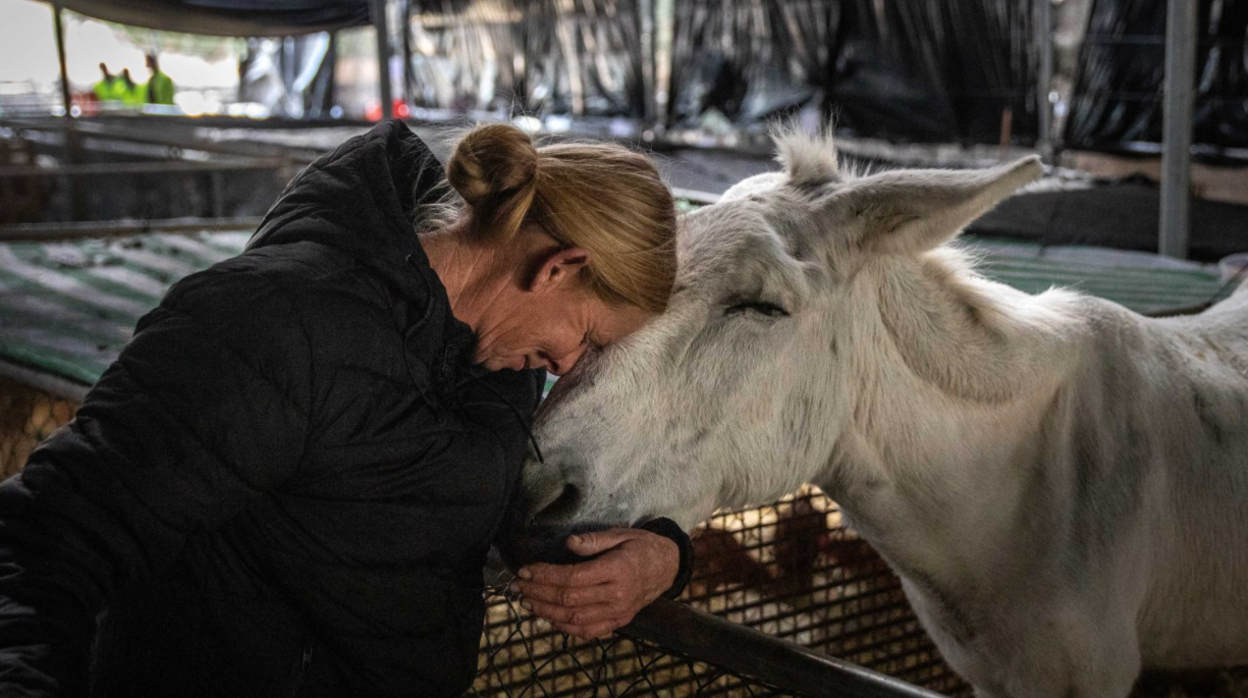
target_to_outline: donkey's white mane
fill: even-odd
[[[819,185],[841,178],[845,173],[841,172],[838,154],[832,129],[827,127],[814,134],[804,132],[794,125],[787,125],[772,133],[777,153],[777,160],[783,167],[791,183],[797,186]]]

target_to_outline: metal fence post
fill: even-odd
[[[1036,4],[1035,20],[1036,24],[1035,34],[1039,52],[1037,72],[1037,149],[1046,162],[1051,162],[1053,153],[1052,138],[1052,109],[1049,96],[1051,91],[1053,68],[1052,19],[1052,0],[1035,0]]]
[[[381,108],[382,119],[387,120],[393,118],[393,106],[390,70],[390,38],[387,19],[387,0],[373,0],[372,7],[373,23],[376,29]]]
[[[1168,0],[1165,63],[1163,146],[1159,232],[1159,251],[1162,255],[1180,258],[1188,257],[1190,218],[1190,173],[1197,32],[1198,0]]]
[[[654,63],[654,92],[653,103],[655,112],[653,124],[665,129],[671,125],[669,121],[672,92],[672,68],[675,13],[675,0],[655,0],[654,4],[655,20],[654,18],[655,40],[652,54]]]
[[[64,114],[63,120],[65,137],[64,146],[65,161],[71,166],[79,164],[82,160],[80,135],[76,127],[73,109],[71,89],[67,70],[66,47],[61,2],[53,2],[52,8]],[[71,209],[73,221],[85,220],[88,216],[85,193],[82,180],[75,176],[69,176],[69,185]]]

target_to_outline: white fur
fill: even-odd
[[[914,607],[949,663],[985,696],[1119,698],[1128,694],[1141,665],[1184,667],[1248,662],[1248,290],[1197,316],[1153,321],[1111,303],[1059,289],[1032,296],[978,276],[962,254],[945,243],[965,225],[1039,173],[1034,160],[981,172],[907,171],[858,178],[838,172],[830,141],[780,138],[788,173],[760,175],[732,188],[722,202],[686,216],[679,243],[680,271],[668,312],[559,383],[539,416],[537,432],[547,463],[526,466],[525,490],[535,513],[572,486],[555,518],[625,524],[662,514],[690,529],[716,509],[769,501],[812,481],[833,497],[900,576]],[[787,308],[788,318],[725,310],[741,301],[767,301]]]

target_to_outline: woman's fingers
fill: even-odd
[[[679,553],[675,543],[664,537],[640,529],[614,529],[574,537],[568,541],[569,548],[582,554],[600,553],[600,557],[590,561],[569,565],[534,564],[523,568],[511,585],[512,590],[520,593],[526,608],[551,622],[555,627],[578,637],[597,637],[609,633],[631,621],[635,614],[669,587],[679,568]]]
[[[557,565],[542,563],[533,564],[521,569],[518,575],[520,584],[525,583],[564,587],[582,587],[600,584],[607,582],[621,575],[624,571],[615,560],[605,556],[591,561],[567,565]]]
[[[556,623],[552,624],[557,630],[582,639],[601,639],[609,637],[617,629],[626,625],[628,621],[611,620],[587,626],[581,626]]]
[[[619,590],[610,584],[600,584],[591,586],[575,587],[541,584],[534,582],[517,581],[512,583],[512,588],[520,593],[523,599],[533,600],[565,607],[577,607],[598,604],[615,604],[621,600]]]
[[[607,604],[595,604],[571,607],[554,604],[530,598],[521,601],[522,606],[555,625],[561,624],[576,627],[586,627],[608,621],[617,616],[616,609]]]
[[[566,544],[569,550],[583,556],[591,556],[620,545],[630,540],[636,539],[646,532],[637,529],[619,528],[585,533],[571,536],[567,539]]]

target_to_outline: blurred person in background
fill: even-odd
[[[155,54],[149,52],[146,56],[146,64],[151,76],[145,87],[145,101],[150,104],[165,105],[174,105],[175,86],[171,78],[160,70],[158,60]]]
[[[96,98],[101,102],[105,102],[122,101],[121,91],[122,81],[119,76],[112,74],[105,63],[101,62],[99,66],[102,78],[93,86],[93,92]]]
[[[121,75],[116,89],[117,99],[127,106],[136,107],[141,107],[145,100],[145,89],[134,81],[128,68],[124,68],[121,72]]]

